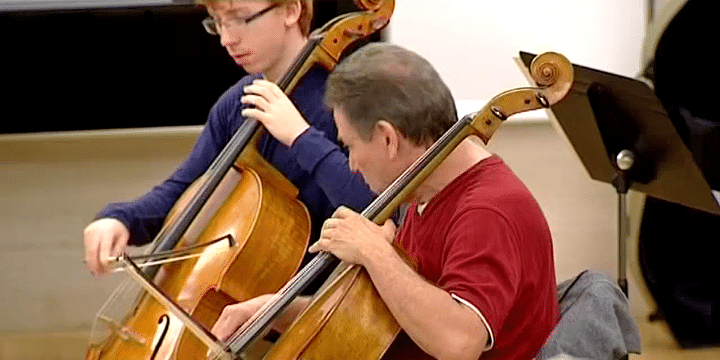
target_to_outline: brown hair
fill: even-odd
[[[377,121],[382,120],[390,122],[405,136],[417,145],[429,145],[435,141],[457,121],[455,104],[449,89],[429,62],[416,53],[395,45],[384,43],[371,43],[361,48],[341,62],[329,76],[326,86],[325,100],[328,106],[342,109],[348,120],[365,140],[369,139]]]
[[[283,5],[293,1],[299,1],[301,8],[301,13],[299,19],[299,24],[301,32],[304,36],[308,36],[310,32],[312,23],[313,13],[313,0],[269,0],[270,2],[274,2],[283,4]],[[205,5],[212,2],[223,1],[234,1],[232,0],[195,0],[200,5]],[[236,1],[243,1],[241,0],[233,0]]]

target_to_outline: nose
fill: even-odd
[[[218,33],[220,37],[220,42],[222,46],[227,48],[229,46],[240,42],[240,37],[235,34],[230,30],[229,30],[227,26],[218,26]]]

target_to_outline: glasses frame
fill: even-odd
[[[244,27],[253,21],[261,17],[261,16],[278,7],[281,4],[277,2],[251,15],[243,17],[235,17],[224,21],[210,17],[202,20],[202,25],[209,34],[214,35],[219,35],[222,28],[228,29],[233,26],[240,27]]]

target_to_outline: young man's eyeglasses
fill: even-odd
[[[255,14],[245,17],[237,17],[229,19],[224,21],[210,17],[203,20],[202,23],[206,31],[210,34],[215,35],[219,35],[221,28],[229,28],[233,26],[238,27],[243,27],[280,5],[279,3],[274,3],[266,8],[255,13]]]

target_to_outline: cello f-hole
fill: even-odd
[[[157,354],[160,349],[164,339],[168,331],[169,327],[169,320],[170,320],[168,315],[164,314],[158,320],[159,327],[158,330],[161,330],[156,335],[153,341],[153,352],[149,360],[154,360]]]

